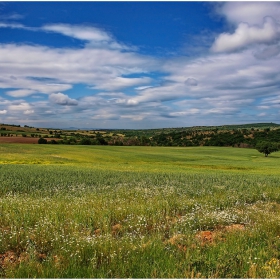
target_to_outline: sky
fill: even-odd
[[[271,122],[280,123],[280,2],[174,2],[66,2],[9,2],[0,2],[0,123],[15,124],[49,128],[126,129],[141,129],[238,124],[262,122]]]

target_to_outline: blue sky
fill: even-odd
[[[31,2],[0,2],[0,123],[9,123],[42,127],[65,128],[69,127],[88,128],[126,128],[135,129],[208,125],[238,124],[256,122],[280,122],[280,2],[105,2]]]

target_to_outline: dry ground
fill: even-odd
[[[39,138],[29,137],[16,136],[10,137],[9,137],[4,136],[0,137],[0,143],[13,143],[30,144],[37,144]],[[53,140],[58,140],[60,139],[52,138],[48,141]]]

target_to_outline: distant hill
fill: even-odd
[[[178,146],[182,147],[193,146],[221,146],[244,147],[254,147],[259,141],[267,141],[280,143],[280,125],[275,123],[250,123],[248,124],[242,124],[214,126],[202,126],[184,127],[170,128],[148,129],[74,129],[76,128],[66,129],[38,128],[32,127],[26,125],[22,127],[18,125],[0,124],[0,142],[18,143],[22,143],[22,137],[25,137],[25,143],[31,143],[29,138],[33,138],[32,142],[37,143],[39,138],[44,138],[48,140],[48,143],[55,144],[72,144],[95,145],[116,145],[135,146],[139,145],[150,146]]]

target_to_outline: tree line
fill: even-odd
[[[259,148],[266,156],[272,152],[278,150],[280,147],[280,129],[269,129],[271,128],[257,129],[253,128],[249,129],[244,129],[220,130],[216,128],[208,130],[191,129],[173,130],[165,132],[156,130],[154,130],[152,134],[151,131],[145,135],[144,131],[130,130],[126,132],[124,130],[122,135],[115,133],[110,134],[108,133],[102,134],[98,132],[94,135],[84,135],[77,133],[71,133],[70,137],[65,136],[59,140],[48,140],[44,138],[39,138],[38,143],[41,144],[55,144],[86,145],[105,145],[128,146],[174,146],[179,147],[202,146],[236,147]],[[265,148],[261,147],[261,143],[270,143],[270,146]],[[60,138],[60,135],[55,135]]]

